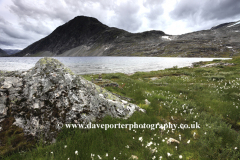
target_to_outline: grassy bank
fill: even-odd
[[[59,135],[56,143],[51,145],[45,145],[40,141],[33,150],[26,152],[22,152],[3,157],[5,159],[43,159],[59,159],[68,160],[81,159],[85,160],[90,159],[115,159],[124,160],[129,159],[133,155],[137,156],[139,160],[158,159],[210,159],[240,159],[240,94],[239,90],[240,78],[240,58],[234,58],[234,59],[222,62],[233,63],[236,65],[225,66],[219,59],[213,62],[199,63],[193,68],[174,68],[151,72],[138,72],[130,76],[120,73],[102,75],[103,81],[94,82],[99,85],[105,85],[105,88],[138,105],[147,110],[146,114],[137,112],[130,118],[126,120],[114,119],[110,117],[106,117],[98,123],[105,124],[132,124],[135,122],[138,124],[178,124],[177,129],[143,129],[141,128],[129,130],[128,128],[120,129],[90,129],[86,130],[76,129],[64,129]],[[181,124],[188,124],[189,127],[195,123],[200,124],[200,128],[184,128],[180,127]],[[203,68],[199,66],[208,63],[220,63],[216,66]],[[179,141],[179,144],[167,144],[168,138],[173,138]],[[85,75],[84,77],[89,80],[98,78],[98,75]],[[106,86],[112,82],[119,85]],[[150,104],[146,104],[145,99],[149,100]]]

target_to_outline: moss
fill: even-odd
[[[56,65],[57,69],[59,66],[64,66],[61,62],[56,59],[52,58],[51,58],[46,57],[42,58],[37,62],[41,64],[39,65],[46,65],[47,64]]]
[[[0,159],[2,155],[3,156],[10,154],[13,152],[18,151],[22,149],[27,149],[32,148],[35,143],[34,139],[31,136],[29,137],[24,136],[23,129],[14,125],[11,125],[14,123],[15,119],[12,117],[8,117],[2,122],[1,122],[4,131],[0,132],[0,139],[1,143],[0,150]]]
[[[105,89],[96,85],[95,87],[96,87],[97,92],[101,93],[102,94],[106,94],[107,95],[106,99],[115,100],[119,99],[114,95]]]
[[[64,70],[66,72],[70,74],[70,75],[74,75],[74,74],[70,69],[66,67]]]

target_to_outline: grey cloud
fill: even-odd
[[[176,4],[175,8],[171,13],[170,11],[170,16],[175,19],[185,19],[191,17],[193,17],[198,12],[201,10],[201,5],[200,1],[186,0],[182,0]],[[204,0],[201,0],[201,2],[204,2]]]
[[[146,17],[152,21],[153,20],[157,20],[160,15],[162,15],[164,10],[163,11],[162,3],[166,0],[145,0],[143,4],[145,8],[149,9],[148,14],[147,12]]]
[[[37,34],[44,35],[50,34],[51,33],[51,29],[42,24],[40,20],[37,24],[35,24],[27,23],[27,21],[23,21],[19,23],[23,28],[26,32],[27,31],[33,32]]]
[[[29,40],[23,39],[18,39],[11,37],[10,37],[6,35],[2,32],[0,31],[1,36],[0,43],[0,48],[23,48],[23,46],[29,45]]]
[[[222,1],[217,1],[214,3],[209,3],[210,1],[207,3],[206,2],[205,8],[203,8],[202,16],[209,20],[214,19],[220,19],[218,20],[229,18],[236,16],[240,16],[240,1],[238,0],[220,0]]]
[[[23,28],[27,30],[27,31],[31,31],[36,33],[45,35],[51,33],[49,32],[53,31],[41,22],[55,20],[59,20],[63,22],[64,23],[70,19],[72,18],[69,13],[67,8],[64,8],[61,4],[57,3],[55,2],[57,1],[47,0],[48,4],[41,4],[44,6],[30,4],[26,4],[23,0],[13,0],[13,4],[14,5],[10,6],[10,10],[16,15],[18,15],[20,22],[19,24],[23,26]],[[29,19],[30,19],[37,22],[37,24],[32,23],[34,22],[29,22],[28,18]]]
[[[5,48],[1,46],[14,46],[14,42],[13,44],[11,41],[7,41],[3,39],[4,40],[0,39],[0,45],[1,47],[0,48]]]
[[[26,19],[28,17],[34,17],[36,19],[41,19],[41,17],[47,16],[46,9],[42,8],[38,8],[37,6],[33,6],[30,4],[24,3],[24,1],[22,0],[12,0],[13,4],[14,5],[10,6],[10,10],[14,13],[21,19]]]
[[[2,34],[1,35],[5,34],[7,36],[12,38],[21,39],[27,39],[26,35],[25,35],[18,30],[19,29],[13,26],[13,25],[2,18],[0,16],[0,31],[2,31]]]
[[[161,5],[159,5],[151,7],[151,9],[147,14],[147,18],[151,20],[157,20],[159,16],[163,13],[163,9]]]
[[[188,19],[196,22],[197,20],[201,21],[202,20],[212,20],[216,19],[219,20],[230,18],[238,15],[239,17],[240,13],[239,11],[240,9],[240,1],[238,0],[210,0],[212,1],[206,0],[197,1],[189,0],[180,0],[175,7],[175,8],[170,14],[170,16],[176,20]]]
[[[115,9],[116,17],[113,18],[116,20],[116,26],[117,26],[122,29],[124,29],[128,31],[135,31],[140,27],[142,23],[141,18],[143,17],[139,17],[138,12],[140,8],[134,1],[129,1],[122,3],[118,6]]]

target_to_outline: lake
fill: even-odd
[[[151,71],[162,70],[166,68],[171,68],[177,65],[179,68],[189,66],[194,62],[205,61],[211,61],[214,59],[231,59],[229,58],[179,58],[157,57],[53,57],[57,59],[70,69],[76,74],[88,74],[111,73],[115,73],[119,72],[129,74],[134,73],[140,71],[146,72],[147,71]],[[0,70],[13,71],[18,70],[22,71],[27,70],[33,67],[38,60],[43,57],[2,57],[0,60]]]

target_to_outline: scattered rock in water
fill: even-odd
[[[10,125],[21,128],[25,136],[30,136],[37,137],[44,136],[43,138],[50,141],[54,140],[58,132],[61,128],[57,126],[59,125],[75,123],[87,124],[90,122],[94,122],[102,118],[107,115],[117,118],[127,119],[136,111],[146,112],[136,105],[128,102],[119,98],[108,91],[86,80],[80,76],[74,74],[60,62],[58,60],[51,58],[42,58],[36,63],[35,67],[25,72],[8,72],[0,74],[0,127],[3,132],[8,132],[4,129],[8,128],[5,122],[11,116],[13,120]]]

